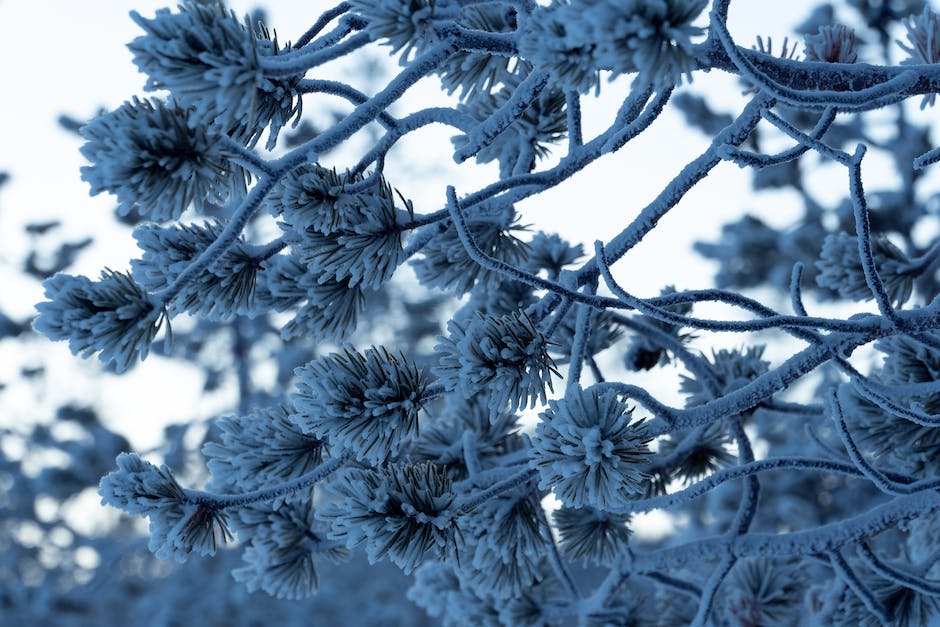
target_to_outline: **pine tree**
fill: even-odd
[[[335,562],[363,550],[371,563],[387,561],[415,577],[407,597],[446,624],[568,625],[573,624],[924,624],[940,616],[937,437],[940,384],[940,251],[929,179],[940,152],[907,104],[931,106],[940,87],[940,18],[925,1],[848,2],[817,7],[801,27],[804,47],[735,41],[731,0],[460,0],[350,0],[325,11],[295,43],[279,41],[272,26],[239,17],[217,0],[186,0],[151,17],[131,14],[143,33],[128,45],[150,91],[81,127],[91,193],[113,193],[143,252],[127,273],[105,269],[97,280],[59,273],[46,281],[35,329],[120,373],[146,357],[177,316],[235,331],[237,351],[277,342],[285,387],[266,398],[246,396],[234,415],[217,420],[218,435],[202,448],[212,477],[202,490],[185,486],[170,468],[127,450],[99,484],[102,502],[149,520],[150,548],[160,557],[208,559],[230,542],[242,553],[236,580],[286,601],[316,594]],[[721,238],[695,247],[720,267],[713,286],[662,286],[658,296],[635,295],[621,261],[723,160],[751,170],[754,191],[787,189],[798,196],[803,214],[783,229],[750,214],[723,226]],[[520,222],[518,204],[543,197],[590,165],[632,146],[671,107],[710,140],[645,207],[627,214],[620,180],[585,195],[626,215],[620,232],[599,233],[591,249]],[[452,128],[452,160],[492,165],[493,181],[479,189],[440,188],[437,207],[416,207],[406,192],[422,182],[386,179],[385,167],[402,138],[432,123]],[[384,45],[401,67],[383,87],[367,93],[346,82],[317,78],[321,66]],[[710,69],[734,74],[746,93],[738,111],[722,111],[695,93]],[[351,105],[332,125],[296,139],[291,133],[316,93],[340,97]],[[399,98],[426,76],[439,80],[452,105],[398,113]],[[808,170],[821,164],[839,171],[842,200],[831,207],[813,193]],[[634,514],[665,509],[677,525],[658,541],[636,534]],[[584,125],[583,100],[616,97],[621,107],[601,131]],[[892,189],[865,189],[875,154],[888,157],[896,171]],[[673,378],[685,404],[667,403],[642,374],[651,369]],[[366,128],[378,136],[360,155],[329,156]],[[832,317],[809,313],[826,303],[843,305]],[[173,349],[197,357],[192,334]],[[727,332],[742,339],[735,350],[719,344]]]

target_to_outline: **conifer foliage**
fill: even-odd
[[[576,625],[660,625],[919,624],[940,620],[939,537],[927,523],[940,508],[940,293],[936,203],[924,183],[940,158],[927,129],[908,117],[909,102],[930,105],[940,89],[940,19],[927,2],[848,2],[815,10],[801,27],[805,50],[736,41],[731,0],[349,0],[327,10],[293,43],[279,43],[272,27],[236,15],[219,0],[186,0],[151,17],[131,13],[143,32],[128,45],[152,95],[134,98],[83,127],[84,178],[93,194],[113,194],[142,251],[127,273],[105,269],[98,280],[60,274],[48,279],[34,328],[119,372],[135,366],[175,316],[231,326],[242,358],[254,350],[243,334],[253,320],[281,357],[306,355],[284,394],[244,403],[203,448],[212,477],[205,491],[184,487],[170,469],[125,452],[99,486],[103,502],[150,521],[151,548],[159,557],[211,556],[228,543],[242,552],[236,580],[286,600],[315,595],[334,563],[362,550],[372,563],[387,560],[415,578],[408,597],[445,624]],[[794,189],[804,212],[789,228],[776,228],[751,215],[723,227],[721,240],[695,247],[721,267],[715,287],[662,285],[658,295],[637,296],[618,263],[723,160],[753,171],[754,189]],[[668,108],[680,112],[711,139],[644,208],[608,189],[596,197],[625,217],[619,232],[598,234],[592,249],[518,222],[517,203],[543,195],[647,131]],[[454,162],[493,163],[493,182],[477,190],[442,187],[437,207],[416,207],[406,194],[422,181],[385,179],[398,140],[432,122],[452,128]],[[331,62],[381,45],[401,66],[387,84],[370,92],[317,74]],[[709,69],[734,73],[746,94],[738,111],[717,111],[691,92]],[[346,100],[349,108],[326,127],[306,134],[284,130],[302,120],[302,102],[325,94]],[[453,104],[402,113],[393,105],[424,77],[436,77]],[[820,162],[837,169],[843,182],[841,203],[825,207],[803,173]],[[602,95],[622,101],[606,128],[587,136],[580,102]],[[866,190],[864,175],[875,151],[889,157],[897,170],[896,189]],[[685,403],[674,406],[643,385],[647,370],[672,376]],[[657,540],[638,532],[637,514],[663,509],[676,524]],[[852,313],[827,318],[808,311],[821,300],[838,301]],[[366,153],[350,156],[352,137],[365,128],[378,137]],[[893,114],[891,133],[869,133],[873,109]],[[433,295],[415,305],[400,294],[420,288]],[[712,343],[729,332],[741,339],[735,350]],[[790,147],[767,153],[768,136]],[[879,360],[857,358],[871,346]]]

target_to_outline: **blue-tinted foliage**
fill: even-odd
[[[260,298],[266,301],[269,307],[277,311],[292,310],[293,316],[281,329],[281,335],[286,339],[297,337],[311,337],[319,341],[330,340],[339,341],[346,338],[354,332],[360,315],[363,311],[365,298],[363,291],[359,286],[351,286],[347,281],[324,280],[306,271],[306,266],[296,254],[286,255],[277,255],[266,262],[267,271],[259,278],[265,292]]]
[[[279,130],[301,111],[297,88],[300,75],[272,78],[263,71],[263,60],[285,52],[264,28],[259,32],[249,20],[240,18],[219,0],[205,2],[186,0],[176,12],[161,10],[150,20],[133,11],[130,16],[146,32],[128,44],[138,68],[148,76],[147,90],[169,90],[182,106],[189,109],[188,118],[190,127],[210,126],[218,132],[253,145],[267,126],[270,130],[268,147],[275,145]]]
[[[450,480],[431,463],[417,465],[395,464],[379,469],[347,469],[327,487],[334,501],[326,503],[317,514],[318,518],[330,524],[330,537],[344,541],[351,548],[363,542],[371,562],[387,557],[407,574],[414,570],[425,558],[428,551],[432,557],[452,556],[456,558],[459,532],[452,505],[456,496],[452,490]]]
[[[737,563],[725,584],[726,603],[723,609],[729,623],[733,625],[753,625],[782,626],[798,624],[808,580],[806,573],[807,565],[794,561],[773,560],[766,558],[753,558]]]
[[[252,590],[260,589],[278,598],[295,600],[305,598],[317,590],[319,583],[315,561],[322,556],[333,562],[348,559],[349,553],[343,545],[326,539],[325,531],[315,518],[315,510],[309,500],[299,502],[288,501],[273,508],[266,506],[250,506],[239,509],[233,524],[239,540],[247,545],[243,554],[244,566],[233,571],[233,576]]]
[[[519,43],[520,51],[537,66],[549,68],[561,87],[585,92],[599,83],[598,69],[609,69],[615,74],[638,73],[640,80],[652,83],[659,87],[671,85],[696,67],[692,39],[702,34],[703,29],[692,24],[706,6],[706,0],[674,0],[617,2],[606,0],[591,0],[583,1],[557,0],[549,6],[536,9],[528,20]]]
[[[388,460],[397,453],[402,443],[418,433],[418,418],[424,403],[429,381],[427,375],[415,364],[402,355],[396,357],[386,349],[369,348],[363,354],[349,349],[313,361],[298,370],[298,392],[292,396],[296,409],[290,418],[305,432],[329,441],[332,446],[353,451],[358,459],[377,464]]]
[[[503,457],[526,450],[526,443],[520,434],[518,416],[511,412],[502,412],[494,416],[480,397],[467,400],[453,396],[448,396],[443,407],[438,407],[433,421],[428,421],[422,426],[410,454],[414,459],[431,461],[437,466],[445,468],[454,480],[463,480],[476,472],[501,467]],[[472,447],[472,455],[468,458],[463,449],[468,445]],[[459,441],[462,446],[454,446]]]
[[[567,505],[575,508],[588,506],[607,511],[616,511],[640,491],[642,484],[641,468],[650,452],[647,445],[651,440],[641,423],[632,421],[632,410],[612,391],[605,392],[593,387],[585,390],[575,387],[569,389],[561,401],[550,401],[536,432],[532,452],[532,465],[539,470],[542,488],[554,487],[558,498]]]
[[[150,549],[160,557],[174,557],[182,562],[193,550],[202,555],[212,555],[216,552],[218,545],[231,537],[226,514],[188,499],[182,487],[177,483],[169,469],[164,466],[159,468],[143,460],[136,454],[122,454],[116,459],[118,468],[102,478],[99,488],[103,503],[118,507],[132,514],[148,517],[150,521]]]
[[[68,340],[71,352],[87,357],[98,352],[101,360],[119,372],[126,370],[140,358],[146,357],[150,346],[165,317],[165,313],[142,287],[128,274],[105,269],[96,283],[85,277],[59,274],[44,282],[45,294],[50,300],[37,305],[39,314],[34,323],[35,329],[55,340]]]
[[[484,289],[499,279],[474,261],[460,243],[459,237],[453,225],[448,225],[444,231],[438,233],[419,250],[424,257],[412,261],[415,271],[422,284],[451,290],[461,295],[471,290],[475,285],[483,283]],[[527,245],[512,234],[512,224],[501,226],[498,221],[487,220],[478,222],[471,221],[468,226],[478,246],[488,255],[514,265],[520,263],[527,258]]]
[[[276,406],[260,410],[248,416],[231,416],[219,419],[216,424],[221,432],[219,441],[207,443],[203,448],[215,486],[229,490],[240,488],[256,489],[283,479],[292,479],[303,475],[317,467],[322,462],[326,443],[319,438],[303,433],[291,418],[293,411],[286,406]]]
[[[478,315],[464,325],[452,319],[448,324],[449,335],[441,338],[435,349],[439,356],[439,366],[433,370],[447,390],[456,392],[466,399],[480,394],[488,398],[488,404],[492,412],[513,411],[545,401],[546,388],[552,386],[551,377],[555,370],[553,361],[548,354],[545,338],[528,316],[513,313],[505,316]]]
[[[455,567],[463,583],[479,597],[495,599],[505,602],[518,597],[550,572],[545,560],[548,549],[545,540],[548,525],[537,513],[540,507],[532,491],[523,489],[502,495],[483,504],[462,518],[460,523],[463,536],[461,560]]]
[[[815,280],[819,286],[837,291],[844,298],[854,300],[871,300],[874,296],[866,281],[861,261],[858,257],[857,239],[843,232],[826,236],[817,265],[819,272]],[[885,238],[872,241],[874,261],[890,298],[898,305],[905,303],[911,296],[915,276],[911,269],[910,262],[901,250]]]
[[[401,226],[409,221],[411,204],[406,202],[407,211],[396,208],[394,191],[383,179],[355,193],[344,192],[342,187],[358,182],[355,178],[343,177],[315,166],[314,171],[301,173],[302,178],[283,191],[291,195],[282,212],[285,222],[281,225],[287,232],[286,238],[309,272],[319,277],[319,281],[342,281],[353,287],[361,285],[376,289],[389,280],[405,258]]]
[[[628,525],[630,519],[629,515],[614,514],[590,507],[584,508],[562,507],[554,512],[553,521],[557,527],[562,551],[573,560],[589,560],[598,564],[613,564],[627,547],[631,531]]]
[[[436,11],[438,3],[436,0],[408,0],[404,3],[393,0],[351,0],[350,4],[352,9],[366,20],[367,26],[366,32],[375,40],[381,40],[390,47],[393,54],[401,51],[402,63],[406,62],[413,51],[422,51],[438,39],[433,27],[434,21],[438,16]],[[440,4],[446,8],[446,2]]]
[[[82,168],[82,179],[90,183],[92,195],[108,191],[116,196],[119,204],[118,211],[121,215],[139,214],[145,218],[160,221],[177,219],[193,202],[197,211],[205,211],[212,203],[221,204],[237,196],[244,187],[245,172],[230,160],[231,155],[217,131],[203,126],[191,126],[188,108],[173,101],[135,99],[114,111],[100,116],[81,128],[81,134],[87,141],[80,152],[93,164]]]
[[[142,253],[129,274],[105,271],[98,282],[62,273],[50,278],[33,327],[120,372],[145,356],[163,322],[184,315],[174,355],[202,368],[207,391],[236,387],[239,404],[203,434],[175,424],[164,447],[146,453],[178,468],[177,473],[125,452],[98,488],[104,502],[150,521],[150,547],[159,557],[208,555],[238,536],[236,581],[283,600],[336,595],[343,562],[365,553],[389,596],[402,601],[405,590],[379,561],[415,577],[407,597],[446,625],[920,625],[940,621],[940,535],[935,531],[940,502],[940,246],[936,225],[937,197],[927,183],[940,156],[927,119],[911,116],[909,103],[931,104],[940,89],[940,20],[928,2],[848,1],[812,8],[796,31],[805,45],[735,41],[734,3],[727,0],[491,0],[349,0],[327,10],[291,45],[279,45],[258,14],[242,20],[217,0],[187,2],[150,18],[131,14],[143,33],[129,45],[149,89],[169,92],[149,100],[134,99],[82,127],[90,193],[111,192],[133,233]],[[621,261],[655,229],[669,231],[666,215],[724,160],[745,169],[757,209],[721,226],[719,238],[694,247],[718,269],[713,285],[657,285],[652,296],[637,294],[637,272],[656,279],[661,269]],[[567,236],[521,225],[559,187],[666,121],[663,111],[676,110],[709,141],[696,157],[682,144],[665,146],[675,175],[652,200],[629,197],[631,170],[599,189],[583,190],[572,219],[617,215],[620,231],[595,233],[593,254]],[[386,166],[398,159],[394,184],[409,192],[439,183],[414,177],[396,144],[431,123],[445,125],[452,140],[427,149],[460,165],[474,157],[492,179],[477,189],[440,185],[436,206],[418,207],[386,179]],[[328,73],[334,59],[362,60],[379,44],[401,65],[384,83]],[[89,482],[88,474],[44,467],[36,476],[43,493],[65,499]],[[401,96],[430,76],[452,97],[446,104],[402,110]],[[29,441],[101,472],[99,458],[38,428]],[[717,111],[706,90],[712,69],[736,75],[745,93]],[[320,97],[339,98],[343,107],[282,138],[278,133]],[[47,265],[32,256],[23,269],[33,276],[65,268],[87,244],[65,242]],[[96,446],[111,455],[128,445],[103,428],[84,425]],[[895,170],[866,190],[874,155],[886,158]],[[347,605],[363,612],[336,624],[376,623],[362,596]],[[0,483],[23,473],[0,446]],[[706,205],[692,214],[703,232],[719,232]],[[25,324],[1,315],[0,337],[17,337]],[[620,106],[604,120],[603,108],[581,108],[601,94]],[[790,224],[771,214],[784,196],[796,207]],[[815,171],[839,172],[821,195]],[[198,446],[208,460],[209,478],[189,453]],[[660,512],[660,529],[636,513]],[[55,226],[37,224],[30,236],[43,237]],[[814,316],[819,299],[839,306]],[[33,506],[13,490],[19,512]],[[205,492],[181,486],[207,479]]]
[[[235,315],[254,313],[256,306],[256,287],[259,272],[263,271],[262,258],[254,248],[241,239],[198,278],[182,289],[171,305],[172,312],[183,311],[213,319],[226,319]],[[172,285],[189,264],[207,249],[223,230],[222,225],[212,222],[199,225],[194,224],[163,227],[151,223],[139,227],[133,232],[139,247],[144,251],[142,257],[131,262],[134,277],[145,290],[158,291]]]
[[[853,30],[841,24],[820,25],[817,34],[805,36],[805,56],[807,60],[835,63],[855,63],[858,59],[858,50],[859,44]]]

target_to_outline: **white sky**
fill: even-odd
[[[104,266],[123,270],[137,251],[128,229],[113,224],[113,198],[102,196],[91,198],[79,176],[81,139],[58,128],[55,120],[62,112],[84,119],[101,107],[112,109],[134,95],[142,95],[143,76],[137,73],[125,44],[140,33],[127,14],[132,7],[147,17],[169,2],[146,0],[0,0],[0,111],[5,127],[0,145],[0,169],[12,173],[13,179],[0,193],[0,285],[0,305],[17,318],[27,317],[42,296],[36,286],[18,279],[8,265],[22,257],[28,245],[21,233],[23,224],[55,218],[63,221],[63,231],[71,240],[94,234],[98,245],[82,255],[70,271],[95,277]],[[222,410],[232,401],[226,397],[202,397],[201,380],[190,372],[169,369],[162,360],[152,358],[121,379],[101,373],[96,361],[72,358],[65,345],[40,341],[24,346],[0,345],[0,381],[13,382],[20,365],[48,358],[51,376],[41,386],[12,386],[0,395],[0,424],[22,423],[45,417],[56,403],[68,400],[99,404],[107,421],[133,437],[138,446],[153,445],[163,425]],[[623,228],[681,167],[704,149],[706,138],[682,125],[676,115],[668,113],[632,145],[581,173],[555,191],[521,204],[522,221],[586,244],[589,250],[598,235],[607,238]],[[723,223],[756,207],[747,192],[750,174],[723,163],[666,218],[650,237],[615,267],[618,276],[633,293],[652,295],[668,282],[686,288],[711,286],[712,265],[687,253],[693,240],[714,239]],[[415,201],[418,212],[433,211],[442,205],[445,183],[452,182],[465,194],[494,179],[494,169],[454,165],[449,156],[451,132],[427,130],[407,142],[409,159],[389,164],[389,180]],[[732,32],[740,43],[750,45],[758,33],[779,43],[816,3],[808,0],[777,2],[735,0],[732,11]],[[331,1],[273,0],[267,4],[270,21],[282,40],[296,39]],[[740,86],[728,76],[716,72],[695,77],[695,90],[706,90],[729,112],[741,110]],[[627,87],[622,83],[603,88],[608,100],[598,105],[587,104],[586,130],[606,125]],[[792,220],[794,204],[785,194],[761,197],[769,222],[782,225]],[[420,107],[439,97],[436,83],[426,80],[407,101]],[[252,2],[234,1],[230,5],[241,13],[254,6]]]

